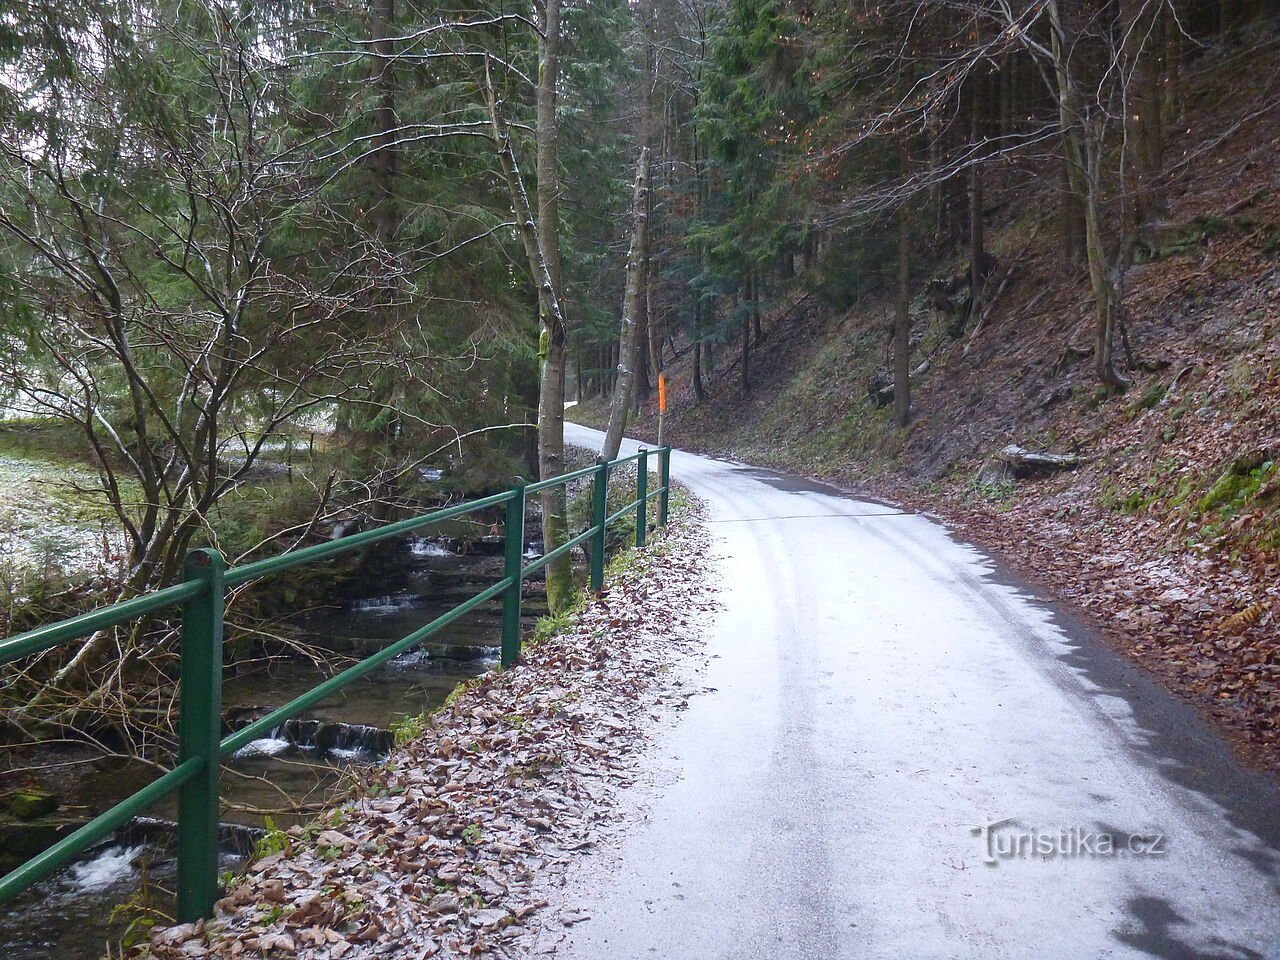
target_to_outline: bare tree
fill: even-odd
[[[198,538],[217,543],[208,519],[213,506],[248,477],[273,438],[301,416],[325,412],[338,402],[368,402],[363,371],[386,359],[381,346],[364,341],[352,319],[369,306],[370,293],[393,286],[374,242],[350,244],[351,231],[319,199],[310,182],[311,152],[273,127],[288,94],[274,79],[276,65],[248,19],[218,14],[193,25],[140,17],[132,43],[90,45],[57,92],[62,102],[43,124],[6,127],[0,135],[0,232],[8,294],[26,321],[9,331],[9,348],[0,355],[0,384],[38,412],[76,424],[93,452],[104,494],[124,533],[129,558],[121,598],[176,579],[186,551]],[[184,98],[162,97],[151,91],[165,48],[181,48],[197,69]],[[98,633],[59,672],[58,684],[81,682],[113,644],[112,636]],[[140,85],[123,96],[121,79]]]

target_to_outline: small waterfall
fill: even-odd
[[[127,845],[112,843],[71,866],[67,875],[67,882],[72,892],[81,893],[104,891],[130,879],[137,872],[137,861],[148,851],[145,845]]]
[[[350,611],[369,614],[393,614],[412,606],[417,602],[417,598],[413,596],[397,595],[384,595],[360,599],[352,602],[349,606]]]
[[[294,750],[347,761],[380,759],[388,755],[394,745],[395,736],[392,731],[366,725],[324,721],[313,719],[291,719],[276,727],[266,737],[253,741],[240,750],[235,756],[242,758],[277,755]]]
[[[178,828],[174,821],[158,817],[137,816],[115,834],[113,842],[130,846],[146,846],[160,852],[172,852],[172,845]],[[242,859],[252,854],[259,839],[265,835],[265,829],[244,824],[223,822],[219,824],[218,839],[220,859]]]
[[[442,557],[450,557],[455,554],[443,543],[438,540],[418,537],[411,540],[410,549],[413,556],[419,558]]]

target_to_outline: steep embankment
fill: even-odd
[[[702,404],[692,394],[688,350],[667,368],[673,398],[666,439],[679,445],[817,476],[935,510],[1091,617],[1119,649],[1152,670],[1224,726],[1254,762],[1280,769],[1280,395],[1280,169],[1274,161],[1280,116],[1261,107],[1273,97],[1272,80],[1231,76],[1228,66],[1211,75],[1169,151],[1174,159],[1169,215],[1150,232],[1155,255],[1127,272],[1125,309],[1135,364],[1124,372],[1134,384],[1123,396],[1108,398],[1097,390],[1087,350],[1091,336],[1091,305],[1085,278],[1059,265],[1049,189],[1029,177],[989,218],[991,245],[1002,265],[991,284],[1003,287],[986,321],[954,341],[920,297],[913,306],[913,366],[930,363],[914,380],[913,425],[900,432],[869,398],[868,383],[889,358],[887,301],[864,301],[845,313],[826,312],[803,288],[773,310],[752,358],[752,393],[743,397],[738,382],[738,355],[726,350]],[[1010,442],[1035,450],[1078,453],[1084,462],[1072,472],[1015,481],[992,457]],[[655,412],[646,409],[632,433],[653,439]],[[600,415],[589,404],[575,420]]]

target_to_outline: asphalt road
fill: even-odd
[[[724,608],[711,631],[705,687],[674,724],[663,727],[649,754],[650,776],[624,800],[628,825],[618,850],[586,859],[564,895],[591,916],[573,927],[554,955],[582,960],[753,958],[1071,958],[1280,958],[1280,799],[1275,780],[1241,769],[1196,715],[1088,633],[929,519],[778,474],[676,452],[673,474],[709,502]],[[569,424],[569,442],[598,447],[599,433]]]

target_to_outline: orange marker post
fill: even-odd
[[[665,373],[659,371],[658,378],[658,388],[659,410],[657,441],[659,447],[664,446],[664,436],[665,416],[667,408],[667,403],[666,380]]]

